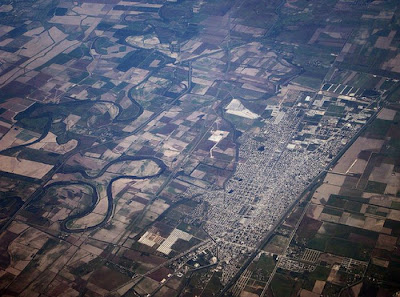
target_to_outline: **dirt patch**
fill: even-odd
[[[160,282],[164,279],[167,279],[168,275],[172,273],[173,271],[167,268],[163,267],[153,272],[149,275],[150,278],[159,282]]]
[[[300,225],[296,234],[296,235],[300,237],[311,238],[315,235],[321,226],[322,226],[323,222],[317,220],[311,219],[313,218],[304,217]]]
[[[396,110],[386,109],[388,108],[383,108],[379,113],[377,117],[379,119],[392,121],[394,118],[396,114]]]
[[[397,239],[397,238],[392,236],[381,234],[380,234],[378,238],[377,244],[376,247],[382,249],[383,249],[390,251],[394,251]]]

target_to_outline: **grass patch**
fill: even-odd
[[[271,283],[271,290],[273,291],[274,295],[275,296],[284,297],[288,297],[292,296],[293,293],[296,286],[296,283],[292,278],[276,273]]]
[[[400,202],[394,201],[392,201],[391,208],[393,209],[400,210]]]
[[[328,238],[322,236],[317,234],[312,239],[308,241],[307,246],[308,248],[317,250],[321,251],[325,251],[326,244],[328,240]]]
[[[326,207],[323,209],[323,213],[325,213],[331,215],[340,217],[343,213],[343,211],[332,208]]]
[[[315,270],[311,272],[304,271],[304,279],[303,288],[312,291],[313,288],[316,280],[320,280],[325,281],[328,277],[330,273],[330,269],[322,266],[317,266]]]
[[[345,107],[343,106],[339,106],[332,104],[328,107],[327,111],[327,115],[334,116],[342,116],[344,113]]]
[[[107,48],[113,45],[113,43],[108,40],[110,39],[103,37],[101,37],[95,40],[94,45],[95,51],[99,54],[106,55],[107,53],[106,47]]]
[[[366,135],[372,135],[382,137],[384,137],[387,133],[390,127],[392,122],[390,121],[379,119],[375,119],[369,126],[366,130]]]
[[[256,264],[254,269],[253,276],[254,278],[254,275],[257,275],[259,280],[266,280],[270,275],[275,266],[275,262],[273,258],[273,257],[262,254]]]
[[[75,275],[79,276],[83,276],[93,271],[98,269],[103,265],[105,261],[103,259],[99,258],[95,258],[87,263],[81,265],[73,269],[72,270],[71,272]]]
[[[317,78],[304,75],[301,75],[294,79],[293,82],[295,82],[303,86],[309,87],[317,90],[318,89],[319,89],[322,82],[322,79]]]
[[[353,212],[358,212],[356,213],[360,212],[362,205],[363,204],[355,201],[353,201],[349,200],[351,201],[346,201],[344,208],[345,210]]]
[[[337,255],[356,259],[361,260],[368,260],[370,256],[371,249],[359,244],[342,239],[338,238],[330,238],[327,243],[325,252],[328,252]]]
[[[368,181],[367,185],[364,191],[367,192],[371,193],[384,194],[387,184],[373,181]]]
[[[39,118],[24,118],[19,121],[18,124],[19,125],[24,128],[38,133],[42,133],[48,121],[48,118],[46,117],[41,117]]]
[[[328,200],[327,205],[339,208],[344,208],[345,204],[345,200],[340,196],[336,195],[331,195]]]

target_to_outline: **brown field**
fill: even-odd
[[[245,291],[243,291],[240,293],[240,297],[257,297],[260,295],[257,295],[257,294]]]
[[[343,175],[334,174],[332,173],[328,173],[325,178],[324,181],[325,182],[332,185],[338,186],[342,186],[344,182],[347,177]]]
[[[304,217],[299,227],[296,235],[300,236],[298,237],[312,238],[320,228],[322,226],[323,222],[306,217]]]
[[[72,213],[76,213],[81,211],[87,207],[91,203],[92,199],[91,195],[92,195],[91,189],[85,186],[77,185],[69,185],[61,187],[53,187],[47,190],[45,195],[41,198],[39,206],[40,207],[47,211],[44,215],[49,219],[55,222],[66,218]]]
[[[167,260],[163,258],[158,256],[152,255],[129,249],[130,250],[125,250],[123,253],[123,257],[124,257],[133,261],[145,264],[149,264],[155,267],[156,266],[161,264],[165,262]]]
[[[313,219],[318,219],[320,216],[324,208],[322,205],[319,205],[311,204],[307,210],[307,216]]]
[[[67,165],[74,166],[78,165],[83,166],[83,167],[89,169],[85,172],[90,175],[94,175],[102,169],[108,162],[108,161],[103,160],[86,156],[83,156],[79,154],[77,154],[73,156],[68,160]]]
[[[380,234],[378,239],[376,247],[382,249],[388,250],[389,251],[393,251],[395,248],[397,240],[397,237],[387,235],[383,234]]]
[[[94,272],[88,280],[97,286],[108,291],[110,291],[117,288],[123,284],[129,281],[130,279],[129,277],[115,270],[109,268],[105,266],[102,266],[102,267]]]
[[[53,167],[53,165],[46,164],[28,160],[23,159],[19,159],[12,157],[1,155],[0,158],[0,170],[7,172],[21,175],[33,178],[37,178],[40,179],[44,177]]]
[[[360,235],[355,233],[351,233],[349,236],[348,240],[357,243],[361,243],[369,246],[374,247],[376,243],[375,239],[370,238],[366,236]]]
[[[168,275],[173,273],[173,271],[165,267],[163,267],[155,271],[148,275],[148,277],[156,281],[160,282],[164,279],[167,279]]]
[[[29,131],[25,129],[17,127],[18,128],[8,130],[8,131],[0,140],[0,150],[2,150],[19,145],[21,145],[35,140],[39,138],[41,136],[40,135],[31,131]],[[26,133],[32,136],[32,138],[28,140],[23,140],[17,137],[20,133]]]
[[[383,227],[385,222],[386,221],[382,219],[378,219],[370,217],[366,217],[365,220],[365,222],[363,228],[369,230],[379,232],[383,232]]]
[[[25,224],[20,222],[14,222],[16,221],[12,222],[10,226],[8,227],[8,231],[18,235],[20,234],[29,228],[29,226]]]
[[[384,140],[366,138],[364,137],[359,137],[345,153],[333,168],[332,170],[333,172],[344,173],[352,172],[353,173],[363,173],[364,169],[360,172],[354,172],[352,166],[360,152],[364,150],[368,150],[376,152],[379,152],[383,144]]]
[[[44,271],[53,266],[58,262],[54,261],[66,254],[66,252],[69,247],[70,246],[63,243],[58,243],[58,244],[51,248],[47,249],[45,249],[38,260],[36,269],[40,271]],[[58,272],[57,268],[55,272]]]
[[[126,229],[127,225],[118,221],[117,219],[113,219],[107,226],[107,228],[102,228],[97,231],[96,232],[93,236],[93,238],[94,238],[101,241],[112,243],[116,243],[121,237],[124,233]]]
[[[34,149],[47,151],[60,154],[64,154],[74,149],[78,145],[78,141],[74,139],[69,140],[67,143],[60,145],[57,143],[56,138],[57,136],[51,132],[49,132],[47,136],[39,142],[31,145],[29,147]]]
[[[397,221],[400,221],[400,212],[399,210],[391,209],[389,215],[386,217],[389,219]]]
[[[168,280],[167,285],[168,287],[174,289],[174,290],[178,290],[180,286],[181,285],[183,280],[182,278],[178,278],[177,276],[173,276]]]
[[[177,296],[178,294],[177,292],[165,286],[163,287],[153,296],[158,297],[164,297],[168,296],[173,297]]]
[[[150,292],[152,292],[157,288],[159,283],[151,279],[146,277],[139,283],[135,286],[135,290],[140,294],[146,294]]]
[[[98,213],[99,210],[96,210],[97,208],[91,213],[81,218],[77,219],[71,223],[70,229],[74,229],[85,228],[96,225],[102,221],[106,212],[107,207],[108,206],[104,205],[103,210],[101,213]],[[107,203],[106,199],[102,199],[106,201],[103,203]]]
[[[333,194],[339,194],[341,187],[324,183],[316,190],[312,198],[312,203],[317,204],[325,204],[328,200],[330,195]]]
[[[287,244],[289,239],[286,237],[278,235],[275,235],[272,239],[267,245],[264,250],[271,253],[278,254],[282,254]]]
[[[385,163],[381,163],[373,169],[370,176],[369,175],[369,180],[383,183],[387,183],[391,176],[394,168],[394,164]]]
[[[129,175],[140,176],[138,177],[153,175],[159,172],[160,169],[158,165],[154,161],[148,160],[142,160],[138,161],[129,161],[119,162],[112,165],[107,169],[108,172],[113,173],[117,173],[121,175]]]
[[[373,258],[371,259],[373,264],[376,265],[387,268],[388,267],[390,262],[389,261],[376,258]]]
[[[318,294],[318,295],[322,294],[322,292],[324,288],[326,283],[325,281],[317,280],[316,281],[314,285],[313,292]]]
[[[390,109],[386,108],[383,108],[379,113],[377,117],[379,119],[392,121],[393,120],[395,116],[397,111],[395,110]]]

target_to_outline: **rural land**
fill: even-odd
[[[5,0],[0,2],[0,295],[5,296],[224,297],[400,297],[400,2],[395,0]]]

